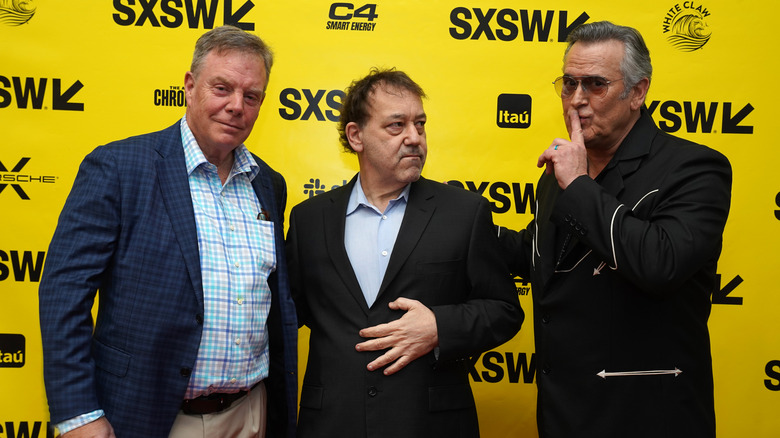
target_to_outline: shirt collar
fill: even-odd
[[[360,177],[360,174],[358,173],[357,179],[351,193],[346,212],[347,217],[361,206],[370,208],[379,213],[379,210],[368,201],[362,188]],[[403,199],[405,203],[408,202],[409,193],[411,184],[407,184],[397,198],[390,201],[391,204]]]
[[[194,170],[200,166],[209,164],[188,125],[185,115],[181,120],[180,126],[181,130],[181,137],[184,150],[186,167],[188,175],[191,175]],[[251,182],[259,172],[259,167],[251,154],[242,142],[234,151],[234,163],[231,172],[231,176],[240,173],[246,173]]]

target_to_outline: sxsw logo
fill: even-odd
[[[7,108],[15,99],[17,108],[22,109],[35,109],[49,109],[43,105],[47,92],[47,87],[49,83],[49,78],[18,77],[14,76],[10,78],[0,75],[0,108]],[[84,111],[84,103],[70,102],[84,86],[78,79],[65,89],[60,78],[52,78],[51,105],[52,110]]]
[[[452,38],[459,40],[478,40],[483,38],[492,41],[498,40],[505,41],[545,42],[550,41],[565,42],[570,32],[575,28],[584,23],[590,18],[588,14],[584,12],[569,22],[568,11],[537,10],[517,9],[477,8],[455,7],[450,13],[450,21],[453,26],[448,29]],[[553,25],[557,14],[557,30]]]
[[[307,89],[285,88],[280,92],[279,99],[282,106],[279,110],[280,116],[286,120],[301,120],[308,121],[312,116],[318,121],[327,121],[336,122],[339,120],[342,103],[345,93],[341,90],[332,90],[328,91],[323,89],[315,90]]]
[[[656,100],[647,104],[648,113],[657,120],[659,128],[665,132],[674,133],[683,129],[689,133],[699,132],[704,133],[743,134],[753,134],[754,129],[753,125],[743,123],[755,108],[749,102],[741,107],[732,102],[677,101],[673,100],[661,101]]]
[[[25,364],[25,346],[26,342],[24,336],[20,334],[0,334],[0,367],[7,368],[22,368]]]
[[[203,28],[208,29],[213,29],[217,18],[217,11],[220,1],[215,0],[113,0],[113,7],[118,12],[113,14],[113,21],[120,26],[143,26],[148,25],[154,27],[178,28],[184,25],[191,29]],[[236,9],[233,6],[233,0],[223,0],[223,24],[235,26],[244,30],[251,31],[255,30],[255,23],[241,21],[255,6],[251,0],[246,1]]]
[[[496,122],[499,128],[519,128],[524,129],[530,127],[531,121],[531,106],[532,100],[530,95],[522,94],[502,94],[498,96]]]

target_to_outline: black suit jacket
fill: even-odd
[[[537,188],[535,220],[521,233],[502,230],[499,236],[513,271],[532,281],[538,389],[538,425],[541,438],[596,437],[714,437],[715,427],[711,357],[707,322],[711,307],[710,295],[717,288],[716,267],[730,202],[731,169],[726,157],[715,151],[659,131],[645,110],[608,165],[595,180],[582,176],[562,192],[553,175],[542,175]],[[599,377],[599,372],[677,370],[680,374]]]
[[[291,286],[301,322],[311,329],[308,362],[302,390],[298,437],[475,437],[479,434],[474,401],[469,384],[466,358],[504,343],[518,331],[523,317],[516,291],[498,247],[488,202],[476,194],[421,178],[411,186],[407,208],[376,303],[368,307],[349,260],[344,244],[346,209],[355,179],[345,186],[310,199],[292,209],[287,242]],[[416,360],[394,375],[384,376],[381,370],[370,372],[365,367],[383,352],[357,352],[354,346],[364,340],[358,334],[360,329],[401,318],[404,312],[389,310],[388,303],[399,297],[416,299],[432,309],[436,317],[439,341],[439,359],[433,352]]]

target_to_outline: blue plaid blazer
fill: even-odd
[[[104,410],[118,437],[167,437],[181,403],[195,362],[201,336],[204,310],[196,227],[178,122],[164,130],[123,140],[96,148],[84,159],[59,219],[48,253],[39,291],[40,316],[44,362],[44,378],[52,422],[59,422],[99,408]],[[270,214],[276,230],[277,269],[268,280],[273,296],[269,324],[271,365],[266,385],[268,393],[269,437],[294,437],[297,399],[297,319],[288,284],[283,232],[286,189],[283,177],[255,156],[261,171],[252,184],[260,201]],[[99,289],[97,318],[93,325],[90,309]]]

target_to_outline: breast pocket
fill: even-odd
[[[414,289],[425,295],[416,298],[424,302],[429,306],[440,304],[446,304],[455,302],[459,302],[465,299],[464,294],[458,292],[465,290],[465,285],[468,284],[465,263],[461,259],[455,260],[435,262],[422,262],[417,264],[415,268]]]

